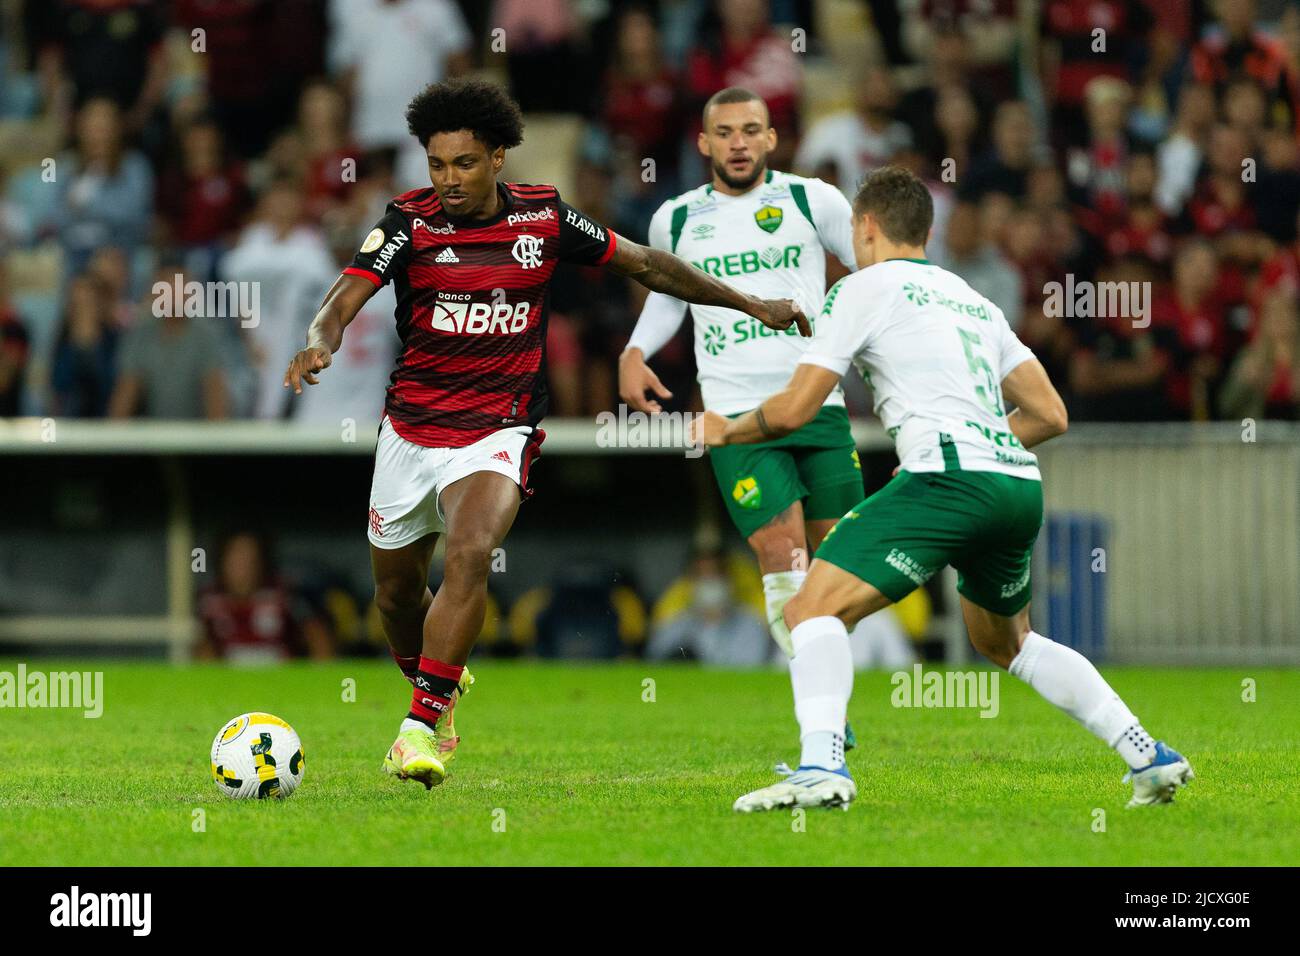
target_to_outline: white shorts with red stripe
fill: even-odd
[[[529,466],[538,453],[545,432],[529,426],[517,426],[501,429],[470,445],[444,448],[422,446],[406,440],[396,433],[390,420],[385,415],[379,434],[370,499],[368,537],[373,545],[384,550],[400,548],[430,533],[446,531],[446,526],[439,499],[443,490],[453,483],[476,472],[497,472],[514,480],[524,494],[528,494],[527,479]]]

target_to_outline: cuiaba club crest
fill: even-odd
[[[740,507],[747,509],[756,509],[761,506],[762,498],[761,488],[753,475],[738,479],[733,489],[732,497]]]
[[[703,337],[703,344],[706,351],[711,355],[717,355],[723,350],[726,344],[726,336],[724,328],[717,324],[711,324],[705,327]]]
[[[754,218],[757,225],[766,232],[770,234],[776,231],[782,223],[784,213],[780,207],[769,205],[763,205],[754,214]]]

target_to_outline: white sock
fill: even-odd
[[[1150,763],[1155,755],[1154,742],[1135,716],[1089,661],[1076,651],[1031,631],[1025,639],[1019,652],[1009,666],[1010,673],[1027,683],[1049,702],[1067,713],[1120,754],[1131,768],[1140,768]]]
[[[783,611],[786,603],[797,593],[807,575],[806,571],[793,570],[784,572],[775,572],[764,574],[762,578],[768,623],[773,638],[789,658],[794,654],[790,631],[784,622]]]
[[[852,656],[845,625],[832,615],[807,619],[792,630],[791,637],[794,654],[790,662],[790,668],[796,715],[800,726],[802,749],[800,764],[836,770],[844,765],[844,731],[848,701],[851,695],[854,677]]]
[[[412,729],[416,729],[428,732],[432,732],[428,724],[410,717],[404,718],[399,728],[399,734]]]

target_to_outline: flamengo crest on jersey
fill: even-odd
[[[705,272],[744,291],[763,298],[793,298],[814,321],[825,294],[825,252],[826,248],[852,268],[851,213],[840,192],[822,181],[769,170],[763,183],[738,197],[722,194],[706,184],[667,202],[656,212],[650,231],[651,245],[677,254]],[[727,415],[750,410],[786,385],[808,344],[794,329],[775,331],[735,309],[691,304],[696,358],[705,406]],[[836,388],[825,404],[843,406],[843,394]]]

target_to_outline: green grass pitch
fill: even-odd
[[[71,710],[0,710],[0,865],[412,865],[474,864],[731,865],[1248,865],[1293,864],[1300,856],[1300,790],[1297,786],[1300,671],[1108,668],[1103,671],[1153,732],[1187,754],[1199,776],[1173,805],[1128,811],[1119,758],[1012,677],[1001,675],[999,716],[983,720],[976,710],[893,708],[889,674],[858,674],[850,713],[860,744],[848,757],[860,794],[852,809],[734,815],[730,803],[741,793],[774,780],[771,764],[798,759],[788,678],[780,672],[739,673],[640,663],[597,665],[481,662],[478,683],[457,710],[462,745],[449,782],[433,790],[387,778],[379,767],[409,700],[409,688],[390,663],[367,661],[261,670],[104,664],[103,717],[91,720]],[[288,719],[303,739],[308,768],[301,789],[285,802],[234,802],[219,794],[207,772],[211,738],[230,716],[261,709]],[[1244,677],[1257,681],[1257,702],[1241,701]],[[73,662],[36,662],[28,670],[77,669]],[[344,681],[355,680],[356,702],[344,702]]]

